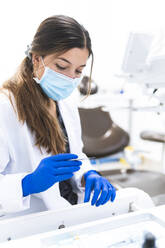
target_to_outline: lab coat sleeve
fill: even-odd
[[[30,196],[24,197],[23,198],[22,189],[22,179],[25,175],[25,173],[11,174],[5,174],[5,169],[10,161],[10,157],[7,142],[5,141],[5,137],[3,137],[3,133],[1,128],[0,131],[0,209],[1,213],[12,213],[21,211],[26,209],[30,207]]]
[[[74,192],[76,193],[78,197],[77,202],[79,204],[84,202],[85,191],[85,187],[82,186],[82,178],[85,173],[90,170],[94,170],[94,169],[90,163],[90,162],[86,155],[82,152],[79,154],[78,154],[80,158],[85,158],[85,160],[82,160],[83,162],[80,168],[80,170],[75,173],[74,174],[71,180],[72,187]]]
[[[0,189],[3,189],[1,190],[0,191],[0,204],[1,208],[0,210],[4,213],[12,213],[22,211],[26,209],[30,208],[30,196],[24,197],[22,195],[22,178],[26,175],[24,174],[10,174],[3,176],[2,174],[0,177]]]
[[[80,170],[73,174],[75,175],[72,178],[72,184],[74,187],[76,193],[83,192],[84,192],[85,188],[83,187],[82,186],[82,178],[85,173],[90,170],[94,170],[94,169],[90,163],[89,159],[87,157],[84,153],[81,153],[81,158],[84,158],[82,157],[86,158],[82,164]]]
[[[85,187],[82,186],[82,178],[85,173],[90,170],[94,170],[94,169],[90,163],[90,162],[86,155],[82,152],[79,156],[79,157],[84,158],[82,157],[86,158],[83,162],[81,166],[80,170],[75,173],[74,174],[72,178],[71,177],[71,182],[73,190],[77,195],[78,197],[77,203],[79,204],[84,202],[85,191]]]
[[[91,165],[90,161],[87,156],[83,153],[83,145],[84,147],[82,140],[82,134],[80,118],[78,110],[78,106],[77,102],[74,97],[74,102],[72,108],[72,112],[76,121],[71,125],[74,126],[74,138],[73,138],[75,146],[71,151],[72,152],[78,155],[79,158],[84,158],[86,159],[81,161],[83,162],[82,164],[79,171],[77,171],[74,175],[71,180],[74,190],[76,193],[80,192],[84,192],[84,187],[82,187],[82,183],[81,183],[83,175],[88,171],[90,170],[94,170],[93,166]],[[76,125],[73,124],[76,123]]]

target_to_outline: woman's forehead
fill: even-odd
[[[89,51],[85,48],[81,49],[82,48],[73,48],[63,53],[54,53],[46,56],[48,61],[53,60],[59,60],[63,61],[67,63],[73,64],[78,63],[78,64],[80,63],[81,65],[85,65],[89,55]]]

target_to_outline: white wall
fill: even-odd
[[[62,14],[69,15],[75,18],[88,29],[91,36],[95,58],[93,77],[101,86],[113,88],[121,83],[121,79],[116,79],[113,75],[118,72],[120,68],[127,39],[130,31],[151,31],[164,29],[165,18],[164,9],[164,1],[158,0],[105,0],[99,1],[95,0],[86,0],[82,1],[78,0],[37,0],[33,1],[13,0],[6,0],[0,2],[0,30],[1,34],[0,45],[1,52],[0,67],[0,84],[5,79],[12,75],[12,74],[23,58],[26,47],[31,41],[36,29],[42,20],[51,15],[58,14]]]
[[[31,1],[15,0],[13,1],[7,0],[0,3],[0,23],[1,37],[0,41],[1,53],[0,67],[1,69],[0,78],[0,82],[9,77],[15,70],[15,69],[24,57],[24,51],[26,50],[26,46],[31,42],[34,34],[40,22],[49,16],[57,14],[62,14],[71,16],[78,20],[82,24],[89,30],[92,39],[93,45],[93,49],[95,52],[96,62],[102,65],[100,59],[104,58],[102,52],[102,47],[104,47],[103,40],[106,40],[102,37],[107,35],[106,31],[108,28],[108,34],[110,31],[110,27],[112,22],[110,16],[111,8],[108,0],[103,5],[98,1],[92,1],[84,0],[86,1],[74,0],[48,0],[44,1],[40,0]],[[97,71],[95,67],[95,72]]]

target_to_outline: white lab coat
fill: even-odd
[[[34,135],[30,131],[26,123],[22,124],[19,122],[15,111],[8,98],[5,94],[0,94],[0,207],[1,213],[3,213],[7,216],[20,215],[43,210],[50,210],[62,208],[71,204],[60,196],[59,187],[59,183],[55,183],[51,188],[41,193],[24,197],[22,195],[22,178],[29,173],[35,170],[35,169],[43,158],[51,155],[46,152],[43,148],[41,154],[40,150],[35,145]],[[71,153],[77,154],[81,157],[85,157],[85,155],[82,151],[82,146],[80,121],[77,106],[73,96],[71,96],[66,99],[59,102],[59,108],[67,131]],[[85,160],[79,171],[75,173],[71,180],[73,187],[76,192],[82,192],[81,181],[82,175],[87,171],[92,169],[89,160]],[[12,100],[14,103],[14,98]]]

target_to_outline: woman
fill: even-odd
[[[88,159],[82,151],[81,131],[79,118],[76,104],[74,98],[71,94],[78,85],[81,79],[81,74],[90,55],[93,57],[90,38],[88,32],[76,21],[72,18],[65,16],[52,16],[41,23],[35,35],[31,45],[26,52],[26,56],[15,75],[2,85],[0,97],[0,168],[1,172],[0,183],[0,201],[1,209],[6,213],[12,213],[21,212],[22,214],[49,209],[56,209],[80,202],[79,197],[85,188],[85,195],[84,202],[88,202],[92,191],[95,190],[90,204],[98,206],[107,202],[115,200],[115,189],[108,181],[93,170]],[[80,160],[84,157],[83,164]]]

